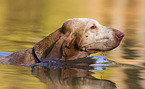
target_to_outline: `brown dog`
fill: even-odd
[[[124,35],[121,31],[116,30],[116,29],[100,25],[96,20],[85,18],[73,18],[75,19],[70,19],[65,22],[64,22],[63,26],[39,42],[35,44],[33,48],[22,50],[15,52],[9,56],[0,58],[0,63],[3,64],[23,64],[34,63],[52,59],[59,58],[65,59],[68,60],[73,60],[78,58],[82,58],[87,56],[92,53],[95,53],[101,51],[107,51],[117,47],[122,39]]]

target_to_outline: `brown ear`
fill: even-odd
[[[56,41],[51,50],[45,59],[46,60],[58,58],[61,58],[62,56],[62,46],[64,42],[67,38],[69,35],[70,34],[65,34],[63,35],[62,35],[58,41]]]
[[[35,51],[35,52],[40,60],[41,59],[47,58],[45,57],[49,54],[53,47],[56,43],[61,37],[63,35],[62,30],[62,28],[60,28],[48,36],[46,37],[42,40],[34,45]]]

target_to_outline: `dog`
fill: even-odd
[[[68,60],[74,60],[76,59],[85,57],[92,53],[96,53],[100,51],[107,51],[111,50],[115,48],[119,45],[121,41],[124,36],[124,33],[116,29],[109,27],[104,26],[100,24],[99,23],[99,22],[93,19],[85,18],[72,18],[74,19],[70,19],[66,20],[62,26],[54,32],[39,42],[35,44],[34,45],[32,48],[22,50],[15,52],[8,56],[0,58],[0,63],[3,64],[12,64],[16,65],[19,64],[23,64],[38,63],[40,62],[58,58]]]

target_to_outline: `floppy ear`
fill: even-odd
[[[60,37],[59,40],[56,41],[51,50],[45,59],[46,60],[58,58],[61,58],[62,56],[62,46],[64,42],[67,38],[69,36],[69,32],[68,34],[65,34]]]
[[[62,28],[60,28],[48,36],[46,37],[42,40],[34,45],[36,55],[37,55],[39,59],[42,59],[47,58],[45,57],[49,54],[53,47],[56,43],[62,36],[63,35],[62,30]]]

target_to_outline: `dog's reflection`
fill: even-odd
[[[77,65],[76,65],[75,69],[73,65],[73,68],[69,67],[61,68],[57,68],[40,66],[36,66],[32,67],[32,75],[33,75],[38,78],[39,78],[41,82],[45,83],[47,88],[45,89],[116,89],[115,83],[111,82],[112,81],[101,79],[102,80],[98,79],[94,78],[96,77],[91,76],[92,71],[91,73],[88,69],[86,69],[84,65],[82,67]]]

